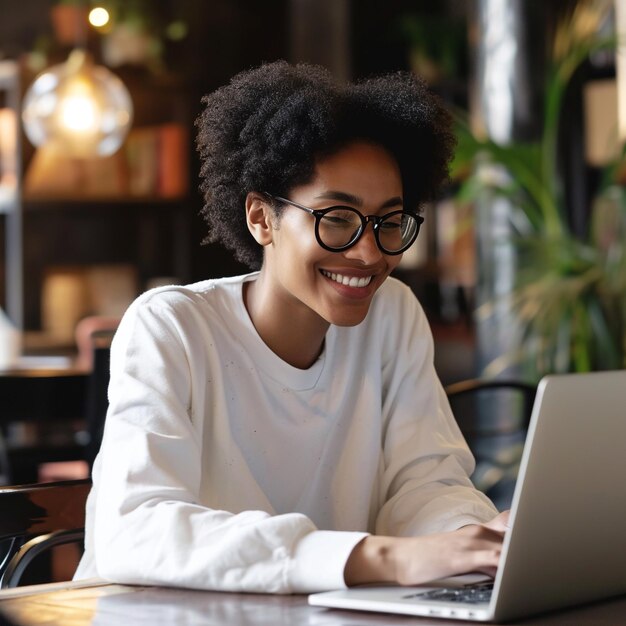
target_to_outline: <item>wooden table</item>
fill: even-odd
[[[0,592],[0,611],[6,618],[24,626],[132,626],[138,624],[153,626],[201,625],[220,626],[363,626],[427,625],[460,624],[465,622],[340,610],[308,606],[306,595],[278,596],[255,594],[237,594],[150,587],[140,587],[95,583],[80,587],[73,583],[61,583],[20,588]],[[616,626],[626,622],[626,598],[622,598],[514,622],[520,625],[545,626]]]

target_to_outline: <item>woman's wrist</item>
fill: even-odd
[[[369,535],[356,545],[349,557],[344,570],[344,580],[348,586],[379,582],[397,582],[397,567],[396,550],[398,539],[393,537]]]

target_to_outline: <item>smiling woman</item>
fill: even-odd
[[[140,297],[127,311],[112,345],[110,403],[101,450],[93,468],[94,487],[87,506],[86,551],[76,577],[99,576],[118,582],[277,593],[319,591],[361,582],[390,581],[411,584],[466,571],[496,571],[505,521],[468,479],[474,463],[455,422],[433,366],[433,342],[424,313],[409,288],[388,276],[419,233],[421,203],[433,197],[445,177],[453,143],[448,115],[419,79],[405,73],[340,86],[322,68],[277,62],[237,75],[232,82],[204,99],[205,109],[197,124],[209,241],[220,241],[257,271],[246,275],[154,290]]]
[[[273,201],[253,193],[249,194],[246,203],[249,229],[256,241],[264,247],[264,260],[259,279],[244,287],[244,298],[254,324],[267,345],[284,360],[297,367],[307,368],[319,357],[329,325],[352,326],[360,323],[366,316],[375,293],[400,261],[400,256],[386,254],[378,244],[379,237],[372,228],[366,227],[349,228],[338,251],[319,244],[330,231],[345,231],[346,215],[360,216],[355,207],[359,207],[376,219],[390,214],[388,209],[402,207],[402,181],[398,165],[392,155],[379,145],[358,140],[348,144],[333,154],[320,159],[310,182],[292,188],[289,195],[294,199],[287,202]],[[311,215],[299,210],[305,203],[313,205],[322,212],[329,208],[340,215],[340,225],[327,226],[328,214],[320,216],[317,228]],[[338,209],[331,204],[339,198],[350,201],[351,205]]]

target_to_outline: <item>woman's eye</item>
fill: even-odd
[[[393,232],[402,228],[402,224],[401,220],[386,220],[380,224],[380,229],[389,232]]]
[[[336,216],[332,215],[328,215],[323,217],[323,219],[326,223],[331,225],[335,224],[336,225],[340,225],[349,223],[349,220],[343,217]]]
[[[357,226],[360,224],[360,220],[354,212],[346,210],[334,210],[324,215],[322,219],[323,223],[329,226],[343,227],[352,226]]]

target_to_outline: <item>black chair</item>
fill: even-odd
[[[3,513],[0,517],[0,588],[17,587],[21,581],[24,574],[36,557],[56,546],[69,543],[77,543],[82,546],[84,539],[85,509],[87,496],[91,488],[91,479],[8,487],[0,488],[0,509]],[[27,582],[46,582],[41,580]]]
[[[100,447],[108,405],[108,386],[110,375],[109,369],[110,365],[110,346],[95,346],[93,356],[93,366],[88,385],[86,410],[85,410],[88,438],[85,451],[85,457],[91,468]]]
[[[476,459],[476,468],[472,478],[476,486],[494,501],[499,510],[510,506],[536,393],[536,386],[522,381],[490,379],[471,379],[447,385],[445,389],[457,422]]]

